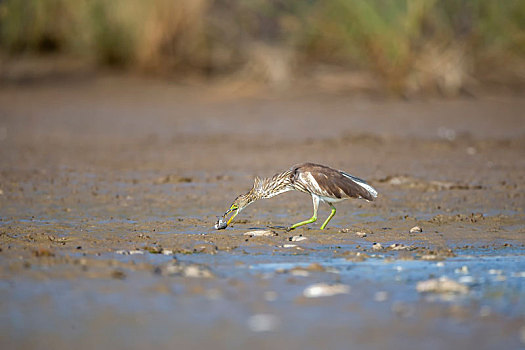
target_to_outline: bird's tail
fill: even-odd
[[[377,198],[378,192],[364,180],[362,179],[346,173],[342,171],[342,174],[346,177],[350,179],[363,188],[374,198]]]

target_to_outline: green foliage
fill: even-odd
[[[5,0],[0,3],[0,51],[11,54],[53,52],[71,53],[92,58],[103,64],[162,70],[184,69],[205,72],[231,71],[242,67],[250,57],[251,43],[258,42],[290,48],[303,63],[330,63],[352,68],[366,69],[376,73],[392,91],[400,92],[423,71],[434,70],[446,64],[439,61],[439,55],[454,52],[467,70],[471,61],[473,67],[480,67],[481,62],[491,62],[525,57],[525,1],[521,0],[299,0],[253,0],[249,1],[205,0]]]

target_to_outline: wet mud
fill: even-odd
[[[238,97],[217,92],[214,88],[188,87],[124,78],[99,78],[74,85],[3,86],[0,90],[0,340],[1,349],[138,348],[168,347],[175,348],[255,349],[272,348],[301,349],[421,349],[463,348],[468,349],[521,348],[525,343],[525,98],[514,96],[489,96],[443,101],[393,101],[363,97],[334,96],[306,91]],[[225,231],[212,228],[237,195],[250,189],[254,176],[269,176],[305,160],[329,165],[363,178],[380,192],[376,202],[354,200],[337,204],[337,213],[325,231],[318,230],[330,208],[321,205],[317,223],[288,232],[284,228],[312,216],[311,198],[301,193],[288,193],[250,205]]]

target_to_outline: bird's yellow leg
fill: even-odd
[[[323,230],[324,230],[329,221],[332,219],[336,212],[336,208],[332,205],[334,204],[329,203],[329,204],[331,208],[331,214],[329,216],[322,225],[320,229]]]
[[[287,230],[288,231],[292,230],[300,226],[301,226],[312,223],[316,221],[317,221],[317,214],[319,202],[319,197],[314,195],[312,195],[314,211],[313,216],[309,219],[295,224],[289,227]]]
[[[297,223],[289,227],[287,230],[292,230],[300,226],[301,226],[315,222],[317,219],[317,217],[315,213],[310,219]]]

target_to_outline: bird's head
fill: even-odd
[[[223,215],[222,220],[219,221],[218,228],[226,228],[243,209],[255,201],[260,198],[261,182],[260,178],[255,178],[254,185],[250,191],[245,194],[239,195],[234,201],[226,213]]]
[[[249,191],[249,193],[243,194],[237,197],[234,201],[231,206],[228,210],[223,216],[226,221],[226,225],[230,225],[230,224],[237,215],[246,207],[254,201],[253,197],[251,196]]]

